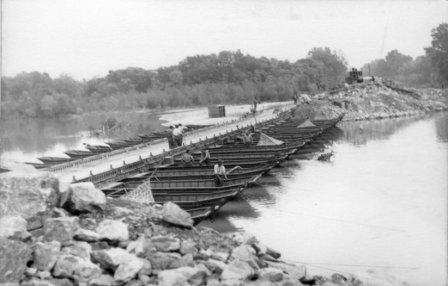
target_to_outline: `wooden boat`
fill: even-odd
[[[206,218],[210,216],[217,211],[218,211],[219,207],[217,208],[216,208],[213,206],[202,206],[204,207],[192,208],[186,211],[189,213],[195,224]]]
[[[9,172],[11,170],[4,168],[0,167],[0,174],[3,173]]]
[[[284,153],[284,154],[293,153],[297,149],[303,146],[305,142],[300,142],[296,144],[283,144],[279,145],[265,146],[249,145],[249,146],[242,144],[242,146],[237,146],[227,147],[223,145],[219,148],[213,148],[209,149],[211,156],[218,154],[272,154],[272,155]]]
[[[222,186],[215,186],[214,180],[199,180],[177,181],[163,181],[159,182],[153,181],[150,183],[152,195],[157,203],[163,203],[169,201],[174,202],[184,209],[188,210],[206,206],[210,206],[217,210],[218,209],[229,200],[236,196],[251,183],[253,183],[261,177],[261,173],[248,179],[238,179],[225,181]],[[103,189],[106,195],[113,196],[120,196],[135,188],[135,186],[122,184],[110,189]]]
[[[128,147],[128,146],[132,145],[127,142],[123,141],[112,141],[110,142],[106,142],[107,146],[108,144],[112,150],[115,150]]]
[[[45,164],[39,163],[29,162],[25,162],[26,164],[31,165],[35,168],[38,169],[42,169],[50,166],[54,164]]]
[[[132,175],[124,179],[120,180],[120,182],[136,181],[141,181],[146,180],[151,178],[152,179],[160,181],[175,180],[191,180],[212,179],[214,175],[213,172],[213,167],[209,166],[208,168],[200,169],[182,169],[178,170],[166,169],[159,169],[149,172],[144,172]],[[229,179],[244,178],[248,178],[255,175],[260,174],[264,175],[270,171],[274,167],[271,165],[262,166],[254,168],[242,169],[238,168],[229,173],[227,176]]]
[[[63,152],[70,157],[76,159],[94,155],[91,151],[77,150],[70,150]]]
[[[166,137],[168,133],[166,132],[162,133],[163,134],[156,133],[142,134],[138,135],[142,140],[146,142],[149,141],[158,139]]]
[[[279,156],[271,156],[263,157],[259,156],[250,158],[249,157],[243,158],[239,156],[228,157],[220,158],[214,158],[212,157],[210,161],[211,165],[216,164],[219,160],[223,160],[224,166],[228,169],[237,166],[244,168],[270,164],[276,166],[277,166],[289,156],[287,155],[283,155]],[[191,164],[187,164],[179,160],[175,160],[172,164],[165,167],[170,168],[194,168],[201,167],[198,162],[194,162]]]
[[[176,180],[159,180],[155,177],[153,177],[146,179],[136,176],[132,176],[134,177],[124,179],[120,181],[122,185],[118,185],[119,188],[133,189],[141,184],[146,181],[150,181],[151,185],[151,190],[166,189],[175,189],[177,190],[184,189],[187,191],[191,189],[204,187],[206,186],[215,188],[214,177],[195,179],[189,179],[191,178]],[[226,184],[232,184],[244,182],[249,182],[252,178],[257,177],[262,172],[254,174],[246,175],[241,175],[237,177],[229,178],[226,180]]]
[[[241,154],[237,152],[231,152],[227,153],[217,153],[211,154],[210,162],[216,162],[221,159],[221,160],[226,161],[233,161],[237,160],[241,161],[252,160],[260,160],[278,157],[281,157],[287,154],[287,152],[269,153],[249,153]],[[181,156],[179,156],[174,158],[174,162],[177,163],[182,163],[182,159]],[[197,155],[195,159],[199,159],[199,156]]]
[[[109,146],[101,145],[94,145],[86,144],[85,147],[90,151],[95,154],[105,153],[106,152],[110,152],[112,150]]]
[[[139,144],[143,142],[143,140],[139,137],[135,137],[131,138],[128,138],[123,141],[127,142],[130,146]]]
[[[49,157],[42,157],[36,158],[41,161],[45,164],[59,164],[71,161],[72,160],[74,159],[70,158],[54,157],[53,157],[47,156]]]

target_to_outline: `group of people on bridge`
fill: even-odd
[[[183,134],[186,127],[181,124],[175,124],[177,125],[172,125],[168,128],[170,128],[169,138],[168,136],[168,141],[170,149],[176,148],[177,147],[182,146],[183,142]]]

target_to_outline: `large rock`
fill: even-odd
[[[181,285],[204,285],[207,275],[209,274],[207,269],[202,266],[198,266],[194,267],[182,267],[175,269],[169,270],[165,270],[158,273],[158,279],[159,277],[158,285],[162,286]]]
[[[49,242],[37,242],[34,247],[33,258],[34,264],[34,268],[40,271],[50,271],[54,266],[60,254],[61,245],[59,241],[53,241]]]
[[[127,259],[121,262],[115,271],[114,275],[114,279],[120,282],[124,283],[128,282],[136,276],[139,271],[143,268],[144,264],[144,260],[140,258],[138,258],[132,255],[133,256],[128,256]]]
[[[155,236],[151,238],[151,243],[153,244],[157,251],[168,252],[174,251],[178,251],[180,248],[180,243],[179,239],[171,237],[165,236]]]
[[[166,202],[163,206],[162,213],[162,219],[167,222],[176,225],[187,227],[192,227],[193,225],[193,221],[189,213],[182,209],[177,205],[174,203],[170,202]]]
[[[97,278],[95,278],[89,281],[89,286],[120,286],[122,283],[119,282],[114,279],[111,275],[104,274]]]
[[[26,264],[31,258],[31,250],[29,246],[23,242],[6,239],[2,238],[0,241],[0,283],[2,282],[17,281],[21,279],[26,268]]]
[[[123,249],[119,248],[113,248],[109,249],[94,251],[92,254],[93,259],[99,263],[103,268],[108,269],[114,271],[114,279],[120,282],[124,283],[129,281],[137,275],[137,274],[145,265],[144,261],[140,258],[139,258]],[[148,264],[149,262],[145,263]]]
[[[77,240],[90,242],[94,242],[99,240],[101,239],[100,235],[96,232],[91,230],[80,228],[78,228],[74,235],[74,238]]]
[[[89,260],[91,255],[92,249],[90,245],[86,242],[82,241],[72,241],[74,242],[70,242],[70,244],[62,248],[62,253],[67,254],[75,256]]]
[[[102,240],[103,239],[104,239],[112,241],[125,241],[129,239],[129,234],[127,225],[121,221],[117,220],[104,219],[101,223],[100,223],[96,229],[96,231]]]
[[[181,241],[180,249],[179,252],[184,255],[187,254],[196,254],[198,251],[196,243],[192,240],[190,239],[185,240]]]
[[[255,271],[253,269],[247,262],[238,260],[234,260],[228,264],[222,273],[221,278],[224,280],[228,280],[232,281],[237,280],[237,281],[249,279],[255,275]]]
[[[214,274],[221,275],[221,274],[226,267],[227,265],[223,262],[219,260],[211,259],[209,259],[203,262],[203,263],[208,269],[208,270]]]
[[[276,268],[280,270],[284,273],[288,275],[288,277],[292,279],[297,280],[303,277],[305,277],[306,273],[306,268],[303,266],[299,266],[282,262],[274,262],[266,261],[270,268],[271,267]]]
[[[279,269],[271,267],[267,267],[259,270],[258,273],[260,277],[261,278],[271,282],[278,282],[283,280],[284,276],[283,271],[282,271]]]
[[[187,266],[187,263],[180,254],[176,253],[154,252],[147,252],[149,253],[145,253],[145,258],[150,261],[151,265],[154,270],[161,270],[178,268],[183,266]]]
[[[55,240],[63,243],[72,240],[73,237],[79,226],[77,217],[60,217],[56,218],[49,218],[45,221],[44,226],[44,241],[51,241]]]
[[[106,197],[104,193],[96,188],[91,182],[83,182],[81,183],[71,184],[68,190],[68,197],[64,205],[69,211],[76,213],[88,212],[92,212],[100,210],[104,210],[106,203]]]
[[[232,251],[231,258],[240,260],[248,262],[255,262],[255,251],[253,247],[249,245],[242,245],[238,247],[237,247]]]
[[[102,271],[97,265],[86,259],[71,255],[61,255],[56,262],[53,270],[53,274],[55,277],[70,278],[81,281],[86,281],[90,280],[94,278],[100,277]]]
[[[155,252],[155,247],[153,243],[148,239],[142,236],[138,238],[138,239],[134,241],[130,241],[127,247],[127,251],[136,255],[137,256],[141,256],[146,252],[150,252],[154,250]]]
[[[120,263],[128,259],[128,256],[133,255],[121,248],[109,248],[111,249],[107,249],[97,250],[92,252],[92,258],[101,265],[102,268],[107,269],[114,270],[118,267]]]
[[[47,176],[36,176],[32,177],[0,177],[0,217],[8,215],[15,216],[20,216],[26,220],[35,218],[38,213],[46,213],[58,205],[60,196],[59,187],[59,183],[56,178]],[[42,228],[42,221],[39,224],[31,226],[26,229],[30,230],[32,228]]]
[[[44,280],[33,278],[33,279],[21,282],[20,286],[73,286],[73,284],[70,280],[65,278],[63,279],[54,279]]]
[[[14,236],[17,237],[27,237],[30,235],[27,231],[27,221],[21,217],[19,216],[13,216],[10,215],[6,216],[0,217],[0,238],[9,238]]]

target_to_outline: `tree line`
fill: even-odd
[[[135,67],[111,71],[105,76],[82,81],[78,81],[66,75],[52,78],[46,73],[36,72],[24,72],[12,77],[2,77],[1,118],[32,117],[54,118],[100,110],[107,111],[206,105],[224,103],[248,103],[256,99],[260,101],[275,101],[290,100],[296,93],[313,93],[340,87],[344,82],[347,70],[347,62],[341,54],[327,47],[318,47],[310,50],[305,58],[292,62],[263,57],[254,57],[238,51],[223,51],[217,54],[191,56],[172,66],[151,70]],[[448,84],[448,23],[440,25],[432,31],[432,46],[425,49],[425,55],[414,59],[395,50],[389,52],[385,58],[376,60],[363,67],[364,74],[384,77],[414,86],[439,86]]]
[[[104,77],[81,81],[77,81],[66,75],[53,79],[46,73],[35,72],[21,73],[13,77],[2,77],[2,118],[21,117],[41,117],[50,118],[101,110],[127,110],[147,108],[157,108],[204,105],[223,103],[248,103],[256,99],[260,101],[275,101],[290,100],[297,92],[314,92],[336,87],[343,82],[347,67],[346,61],[343,56],[326,47],[311,49],[306,58],[292,62],[262,57],[258,58],[239,52],[223,51],[218,54],[200,55],[185,58],[177,65],[151,70],[133,67],[111,71]]]
[[[362,68],[363,74],[377,76],[393,80],[408,86],[419,87],[446,87],[448,84],[448,23],[442,23],[431,31],[432,41],[431,46],[424,49],[425,54],[415,58],[401,53],[397,50],[393,50],[388,53],[384,59],[378,59],[366,64]]]

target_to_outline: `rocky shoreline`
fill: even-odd
[[[119,199],[108,199],[89,182],[64,186],[53,177],[1,178],[0,183],[0,197],[2,201],[0,219],[0,284],[13,285],[195,285],[362,285],[361,280],[336,273],[328,277],[321,276],[307,277],[305,266],[290,264],[282,261],[280,253],[264,245],[254,237],[241,234],[223,234],[209,228],[194,226],[190,215],[173,203],[159,204],[145,204],[134,201]]]
[[[302,98],[298,105],[299,107],[296,112],[296,116],[305,116],[313,118],[332,118],[337,116],[342,113],[345,113],[343,121],[357,121],[416,116],[436,112],[448,110],[448,90],[434,89],[394,89],[385,85],[380,82],[369,82],[346,86],[336,92],[327,92],[310,97],[306,96]]]
[[[335,273],[331,275],[310,276],[306,265],[288,263],[282,260],[280,253],[266,246],[255,238],[242,233],[223,234],[209,228],[195,226],[190,215],[171,202],[164,205],[144,203],[137,199],[108,199],[90,183],[67,185],[52,177],[34,177],[22,178],[6,177],[0,179],[0,284],[15,285],[168,285],[385,285],[393,285],[397,283],[372,282],[350,275]],[[416,91],[410,94],[397,91],[378,83],[366,83],[347,87],[338,93],[317,95],[311,98],[304,98],[295,112],[297,116],[316,118],[330,118],[345,112],[345,121],[367,120],[418,115],[448,109],[447,92],[438,90]]]

